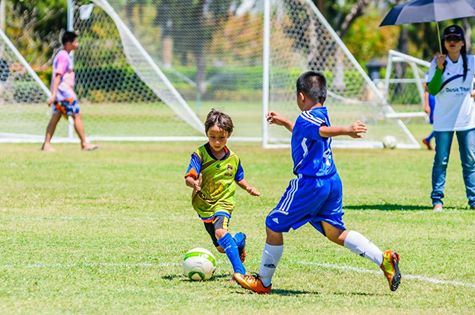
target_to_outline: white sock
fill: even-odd
[[[361,234],[355,231],[349,231],[345,240],[344,241],[344,246],[349,249],[353,252],[360,256],[365,257],[373,262],[379,266],[382,264],[383,258],[383,254],[379,248],[369,240]]]
[[[266,243],[263,252],[259,273],[260,278],[266,287],[270,285],[277,266],[283,252],[283,245],[279,245],[275,246],[274,245],[270,245]]]

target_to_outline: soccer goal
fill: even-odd
[[[424,111],[424,87],[425,77],[430,67],[430,63],[420,59],[391,49],[388,54],[386,72],[384,80],[378,83],[383,84],[386,101],[397,111],[386,116],[389,118],[427,118],[427,114]]]
[[[144,94],[153,100],[146,106],[150,111],[166,105],[195,131],[199,131],[206,114],[212,108],[222,109],[233,117],[236,127],[233,140],[261,141],[265,147],[288,146],[290,138],[287,132],[265,122],[264,114],[268,111],[279,111],[295,119],[298,113],[295,101],[295,80],[302,71],[311,70],[323,72],[329,80],[328,105],[334,124],[348,124],[357,119],[365,121],[371,128],[364,140],[334,142],[334,146],[380,147],[384,136],[391,135],[397,138],[399,147],[418,147],[417,142],[400,120],[386,117],[395,111],[386,102],[382,91],[375,86],[311,1],[302,0],[226,1],[195,2],[189,1],[141,1],[93,0],[94,6],[76,8],[75,29],[81,34],[81,46],[75,57],[78,74],[78,91],[96,111],[99,107],[109,110],[120,107],[125,116],[131,115],[132,106],[141,111]],[[114,135],[119,139],[129,139],[134,131],[136,139],[150,139],[142,134],[147,128],[127,129],[132,134]],[[187,129],[170,127],[165,129],[174,132],[181,132],[184,139],[197,134]],[[130,81],[124,78],[123,67],[130,67]],[[155,120],[149,121],[145,110],[143,124],[153,126]],[[119,94],[128,101],[116,100]],[[129,100],[130,94],[136,95],[135,99]],[[111,132],[102,127],[102,133]]]
[[[299,74],[308,70],[320,71],[327,77],[329,90],[327,104],[333,124],[348,124],[358,119],[367,123],[369,131],[364,139],[350,141],[335,139],[334,146],[349,147],[381,147],[383,138],[388,135],[395,136],[399,148],[417,148],[418,144],[401,120],[387,117],[395,112],[385,99],[383,90],[375,86],[338,36],[310,0],[222,0],[218,1],[124,0],[94,0],[85,5],[78,2],[70,8],[74,29],[80,34],[80,47],[74,55],[78,97],[84,114],[88,137],[93,140],[109,140],[168,141],[204,139],[202,123],[211,108],[221,109],[230,114],[236,125],[232,140],[259,141],[266,147],[280,147],[290,145],[290,133],[276,126],[269,126],[265,121],[265,112],[277,110],[295,120],[299,111],[295,102],[295,81]]]

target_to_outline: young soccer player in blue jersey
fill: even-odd
[[[261,294],[270,293],[272,286],[272,278],[283,252],[283,233],[309,223],[318,231],[332,241],[349,249],[355,253],[372,261],[382,269],[389,283],[390,288],[393,292],[398,288],[401,276],[398,266],[400,257],[396,252],[389,250],[383,252],[369,240],[356,231],[347,230],[342,220],[342,184],[333,161],[331,146],[332,136],[346,135],[355,138],[360,138],[367,130],[365,125],[358,121],[347,127],[331,126],[327,110],[323,105],[326,99],[326,79],[322,74],[310,71],[301,75],[297,81],[297,104],[302,112],[294,123],[275,112],[269,112],[267,119],[269,123],[283,126],[292,132],[291,148],[294,165],[293,171],[296,177],[290,181],[289,185],[278,204],[268,215],[266,219],[266,229],[267,237],[264,249],[259,272],[257,276],[235,273],[233,278],[244,288]]]
[[[233,123],[231,118],[226,114],[213,109],[208,113],[205,125],[205,131],[209,141],[200,147],[192,154],[190,163],[185,176],[186,185],[193,188],[192,199],[192,204],[201,219],[215,246],[218,251],[227,255],[233,267],[234,273],[247,274],[243,263],[246,255],[245,248],[246,235],[241,232],[236,233],[233,238],[227,229],[235,203],[236,184],[247,191],[251,196],[259,196],[260,192],[244,179],[244,171],[238,156],[225,145],[233,130]]]

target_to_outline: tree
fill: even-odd
[[[344,37],[356,19],[363,15],[370,4],[377,1],[365,0],[337,1],[333,1],[313,0],[316,6],[329,22],[332,27],[337,33],[340,37]]]
[[[206,92],[206,87],[205,81],[206,77],[206,66],[205,49],[213,38],[214,32],[221,30],[225,22],[228,20],[231,6],[237,1],[229,0],[183,0],[179,1],[171,1],[170,6],[172,11],[181,13],[172,15],[172,28],[171,33],[174,40],[174,50],[182,53],[181,60],[183,64],[188,63],[187,54],[189,51],[193,56],[194,62],[196,63],[197,71],[195,80],[199,96]]]
[[[30,0],[12,0],[7,2],[7,11],[6,32],[10,37],[15,39],[15,43],[22,54],[27,57],[28,61],[37,67],[47,64],[52,56],[53,49],[60,45],[59,38],[60,31],[66,27],[66,1],[60,0],[44,0],[40,1]]]

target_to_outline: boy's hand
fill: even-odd
[[[272,111],[268,113],[267,112],[266,119],[270,125],[271,124],[284,125],[284,123],[288,120],[280,114]]]
[[[248,186],[246,189],[246,190],[250,195],[255,196],[260,196],[260,192],[255,188],[251,186]]]
[[[362,122],[361,121],[357,121],[348,127],[348,135],[353,138],[362,138],[362,133],[366,133],[367,129],[366,125]]]
[[[48,100],[48,106],[51,106],[55,101],[56,97],[55,95],[51,95],[51,96]]]
[[[198,181],[194,181],[196,182],[194,183],[192,189],[193,187],[193,193],[197,193],[197,192],[201,191],[200,183]]]
[[[193,193],[197,193],[197,192],[201,191],[202,174],[200,174],[198,178],[198,179],[195,180],[193,184]]]
[[[280,114],[272,111],[268,113],[267,112],[266,119],[269,124],[274,124],[278,125],[283,126],[287,129],[292,132],[293,127],[293,123],[285,117]]]

